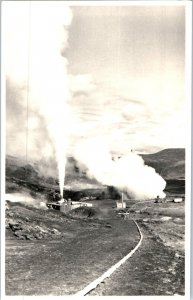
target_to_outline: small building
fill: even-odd
[[[88,203],[75,201],[71,201],[71,199],[68,199],[68,201],[62,201],[47,203],[47,207],[50,208],[61,211],[61,212],[65,212],[64,213],[77,208],[80,207],[84,206],[85,207],[91,207],[93,206],[92,203]]]
[[[126,202],[124,201],[116,201],[116,208],[119,209],[125,209],[126,207]]]
[[[182,202],[183,200],[183,198],[174,198],[173,202],[178,203]]]
[[[81,202],[77,201],[72,201],[71,205],[72,209],[73,209],[80,207],[84,207],[82,206],[87,207],[92,207],[93,206],[92,203]]]

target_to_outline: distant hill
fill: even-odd
[[[37,189],[37,185],[39,191],[50,188],[58,189],[59,184],[58,180],[57,167],[56,163],[52,161],[43,161],[35,162],[31,161],[30,163],[23,159],[12,156],[7,155],[6,160],[6,189],[10,191],[18,188],[14,185],[20,184],[32,188]],[[86,173],[84,169],[80,169],[76,161],[73,157],[68,157],[66,166],[65,183],[66,187],[74,190],[78,189],[91,188],[99,188],[103,186],[94,179],[87,178]]]
[[[45,189],[58,189],[57,164],[51,161],[48,162],[44,161],[27,163],[24,159],[19,159],[12,156],[6,156],[6,189],[9,191],[17,189],[18,184],[28,188],[32,188],[36,190],[42,191]],[[185,177],[185,149],[166,149],[154,154],[141,154],[142,157],[146,165],[153,167],[168,183],[173,180],[184,181]],[[66,167],[66,171],[65,184],[66,188],[73,190],[92,189],[101,189],[103,186],[94,179],[88,178],[84,169],[77,164],[76,160],[72,157],[68,157]]]
[[[180,180],[184,180],[185,178],[185,149],[181,148],[173,148],[171,149],[166,149],[161,151],[154,154],[141,154],[141,155],[145,162],[145,164],[154,168],[155,168],[156,172],[160,174],[164,179],[169,180],[174,180],[172,179]]]

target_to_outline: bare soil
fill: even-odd
[[[93,291],[88,295],[114,295],[118,296],[123,295],[184,295],[184,237],[185,229],[184,202],[176,204],[171,202],[154,204],[154,202],[146,203],[141,202],[133,207],[132,212],[125,220],[114,212],[115,201],[110,200],[92,201],[95,206],[91,214],[77,210],[69,215],[65,215],[58,211],[43,210],[18,204],[12,205],[6,213],[6,295],[72,295],[81,290],[92,281],[100,276],[135,247],[139,240],[139,233],[132,219],[137,220],[144,236],[142,245],[131,258]],[[133,206],[134,202],[128,202],[129,207]]]
[[[107,279],[88,295],[95,296],[132,296],[147,295],[151,296],[160,295],[184,295],[184,257],[180,256],[178,252],[173,251],[170,247],[166,247],[159,238],[154,235],[142,222],[139,222],[144,238],[141,246],[131,258]]]
[[[100,185],[93,180],[89,180],[83,170],[78,169],[75,160],[68,160],[67,181],[69,185],[65,192],[73,200],[78,200],[86,196],[92,196],[102,200],[92,202],[95,207],[92,213],[82,212],[78,210],[69,215],[65,215],[57,211],[50,211],[22,205],[18,203],[12,204],[6,212],[6,260],[5,264],[6,272],[5,277],[6,295],[58,295],[73,295],[98,277],[135,247],[139,240],[139,233],[132,219],[137,220],[144,236],[143,242],[137,252],[108,279],[97,287],[90,295],[163,295],[184,294],[184,240],[185,226],[184,203],[175,204],[171,202],[158,204],[142,202],[135,207],[127,219],[123,219],[114,212],[115,202],[117,195],[116,191]],[[41,197],[46,198],[54,189],[58,189],[58,183],[56,178],[42,176],[39,167],[42,163],[25,166],[25,162],[21,162],[13,157],[8,157],[6,163],[6,193],[20,192],[28,193],[39,201]],[[185,192],[184,167],[184,150],[178,149],[168,149],[153,155],[147,155],[143,156],[146,164],[154,167],[167,180],[166,193],[173,197],[183,197]],[[135,202],[130,201],[127,206],[131,207]],[[43,174],[47,174],[43,166]]]
[[[135,219],[139,225],[143,235],[143,240],[140,247],[130,259],[93,291],[88,294],[92,296],[132,296],[147,295],[151,296],[162,295],[184,295],[185,289],[185,226],[184,202],[180,203],[174,203],[170,201],[165,203],[143,202],[136,203],[131,203],[130,208],[132,212],[127,217],[126,222],[131,219]]]
[[[46,234],[45,232],[41,239],[34,239],[34,233],[30,239],[21,240],[19,235],[15,235],[11,228],[7,228],[6,253],[6,295],[68,295],[73,294],[84,288],[88,284],[99,276],[135,247],[139,239],[139,234],[137,228],[132,220],[126,223],[121,219],[116,217],[106,220],[98,217],[98,219],[80,218],[80,214],[77,218],[68,217],[58,212],[43,211],[16,205],[9,209],[9,216],[7,222],[12,222],[14,216],[22,227],[31,225],[35,228],[37,221],[41,229],[56,229],[58,233]],[[22,217],[24,212],[28,217],[27,223]],[[21,213],[20,219],[19,212]]]

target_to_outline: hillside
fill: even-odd
[[[147,165],[152,167],[155,168],[156,172],[160,174],[165,180],[184,180],[185,178],[185,149],[179,148],[176,148],[172,149],[166,149],[161,151],[154,154],[151,154],[141,155]]]
[[[51,161],[43,161],[43,160],[36,162],[33,161],[25,163],[27,162],[23,159],[19,159],[8,155],[6,158],[6,178],[13,178],[21,181],[26,181],[32,184],[42,185],[47,187],[54,186],[58,187],[57,166],[55,162]],[[65,184],[73,188],[74,189],[79,188],[83,185],[88,187],[92,186],[96,186],[96,187],[100,186],[96,180],[87,178],[85,171],[77,166],[77,163],[73,157],[68,157],[67,161],[66,168]]]
[[[45,161],[26,163],[24,160],[16,158],[12,156],[6,156],[6,192],[18,191],[18,186],[19,187],[38,193],[48,193],[54,189],[58,189],[57,168],[56,164],[53,162],[45,162]],[[184,190],[185,185],[184,181],[185,177],[185,149],[166,149],[157,153],[142,155],[146,165],[153,167],[167,182],[167,184],[176,190],[176,180],[179,181],[177,185],[179,189],[183,188]],[[74,158],[68,156],[66,168],[65,191],[69,191],[69,196],[76,200],[81,191],[82,196],[86,196],[93,194],[97,197],[101,197],[101,193],[103,193],[103,198],[108,197],[109,191],[113,198],[117,196],[117,193],[113,190],[108,189],[93,179],[88,178],[85,171],[79,166]],[[82,194],[83,190],[87,192]]]

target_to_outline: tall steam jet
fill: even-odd
[[[68,36],[68,28],[72,19],[72,14],[70,9],[64,2],[56,1],[11,1],[3,3],[3,31],[6,43],[4,51],[6,57],[5,64],[5,68],[7,79],[12,81],[12,83],[21,88],[25,100],[26,110],[26,160],[30,159],[29,155],[28,140],[30,139],[29,132],[29,122],[30,112],[37,110],[40,115],[44,118],[46,125],[54,146],[56,159],[58,164],[59,183],[61,196],[63,196],[63,190],[65,175],[67,136],[68,110],[67,102],[69,98],[67,68],[67,59],[63,56],[64,51],[67,46]]]
[[[68,61],[64,55],[66,47],[68,46],[68,29],[72,20],[72,13],[65,1],[3,1],[3,11],[3,36],[5,43],[3,50],[6,76],[10,86],[13,86],[17,93],[11,93],[13,105],[15,101],[21,102],[21,110],[26,111],[25,116],[26,120],[25,125],[25,138],[26,142],[25,151],[26,163],[30,162],[32,158],[31,155],[33,146],[32,129],[34,125],[34,116],[38,115],[40,120],[44,120],[45,126],[54,147],[54,151],[58,166],[58,172],[60,191],[62,197],[65,177],[66,154],[69,126],[71,123],[68,105],[68,101],[70,97],[67,68]],[[163,191],[166,184],[162,177],[157,174],[154,169],[144,165],[143,159],[132,152],[118,160],[112,161],[110,150],[105,145],[103,140],[94,139],[82,144],[76,146],[75,157],[78,162],[86,166],[88,175],[95,178],[104,185],[112,185],[123,191],[126,191],[131,197],[136,198],[148,199],[157,196],[164,197]],[[43,143],[34,134],[36,139],[42,144]],[[15,96],[19,92],[20,97]]]

